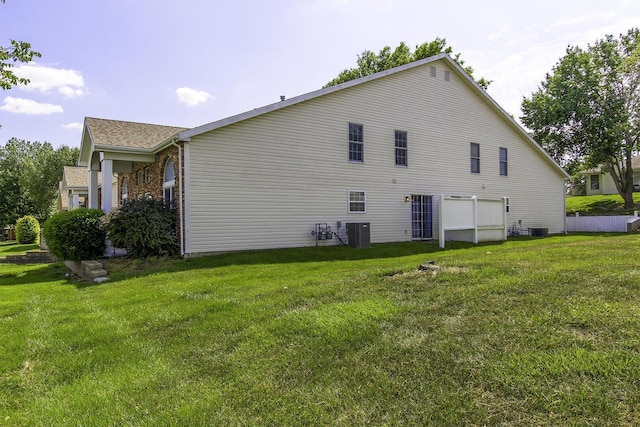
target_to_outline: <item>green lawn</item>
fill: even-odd
[[[633,210],[637,210],[640,203],[640,193],[634,193],[634,201],[637,206],[633,209],[625,209],[623,200],[620,195],[606,195],[584,196],[574,196],[566,198],[566,211],[567,215],[575,215],[576,212],[580,212],[581,215],[622,215],[633,214]]]
[[[7,255],[20,254],[25,254],[27,251],[40,250],[39,244],[30,244],[26,245],[17,243],[17,241],[0,241],[0,257],[3,257]]]
[[[0,425],[210,425],[233,426],[260,425],[465,425],[640,425],[640,414],[640,235],[559,235],[543,239],[523,237],[499,244],[450,244],[446,251],[425,243],[377,245],[367,251],[340,247],[247,252],[181,261],[161,261],[155,270],[147,263],[122,261],[110,266],[112,281],[97,285],[68,280],[61,264],[19,266],[0,265]],[[418,265],[434,259],[438,272],[418,272]]]

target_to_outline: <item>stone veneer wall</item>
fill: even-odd
[[[132,173],[118,173],[118,204],[122,204],[122,183],[126,176],[129,180],[128,185],[128,199],[132,200],[138,198],[139,196],[144,197],[146,193],[156,199],[162,199],[164,196],[163,192],[164,174],[166,162],[170,158],[173,160],[175,172],[175,182],[174,199],[177,208],[179,208],[178,199],[181,195],[179,190],[181,181],[178,153],[178,148],[173,145],[154,155],[156,160],[152,163],[133,162],[132,167]],[[136,184],[136,178],[138,171],[142,171],[142,184]],[[145,175],[144,171],[145,167],[149,167],[149,181],[145,183]],[[179,223],[176,226],[176,235],[180,238]],[[183,174],[185,170],[182,168]]]

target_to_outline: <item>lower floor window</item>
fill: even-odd
[[[174,201],[175,195],[175,187],[173,186],[166,186],[166,184],[163,190],[164,192],[163,198],[166,203],[170,203]]]
[[[349,190],[349,213],[365,213],[366,204],[366,195],[364,191],[359,191]]]

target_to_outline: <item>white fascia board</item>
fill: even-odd
[[[435,56],[406,64],[392,69],[386,70],[367,76],[333,86],[323,88],[318,90],[294,97],[246,112],[216,121],[178,133],[177,136],[182,141],[188,140],[193,137],[213,130],[255,117],[284,108],[325,95],[370,81],[374,80],[409,69],[445,58],[449,58],[448,54],[440,54]]]
[[[78,166],[83,167],[88,166],[91,160],[91,155],[94,151],[93,140],[89,129],[85,121],[83,129],[80,149],[79,151]]]
[[[140,162],[155,162],[155,155],[146,149],[125,147],[103,146],[95,146],[94,150],[100,153],[100,159],[103,160],[131,161]]]
[[[513,127],[537,150],[545,157],[547,161],[557,168],[558,172],[566,179],[571,179],[571,176],[540,146],[518,122],[508,113],[481,87],[478,84],[461,66],[448,56],[446,58],[450,63],[465,80],[470,85],[479,93],[483,96],[485,100],[489,102],[492,107],[507,120],[509,124]]]
[[[327,87],[282,101],[213,122],[178,133],[177,138],[182,141],[189,141],[192,137],[239,122],[322,96],[413,68],[441,60],[446,60],[458,74],[482,97],[493,107],[496,112],[504,117],[510,125],[526,139],[548,162],[552,164],[565,179],[570,179],[570,175],[527,133],[525,129],[512,118],[466,71],[447,54],[443,53],[431,57],[416,61],[391,69],[383,71],[333,86]],[[172,137],[155,148],[168,145],[176,137]]]

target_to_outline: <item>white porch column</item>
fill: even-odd
[[[99,208],[98,203],[98,171],[90,169],[88,172],[89,176],[88,189],[88,208],[92,208],[96,209]]]
[[[69,191],[67,195],[68,209],[68,210],[72,210],[75,206],[74,205],[74,200],[73,195],[71,191]]]
[[[101,160],[102,182],[102,194],[101,207],[102,211],[106,213],[112,211],[112,190],[113,168],[113,160],[105,159]]]
[[[77,208],[80,206],[79,199],[79,195],[74,193],[73,195],[72,204],[69,205],[74,207],[73,208],[73,209]]]

